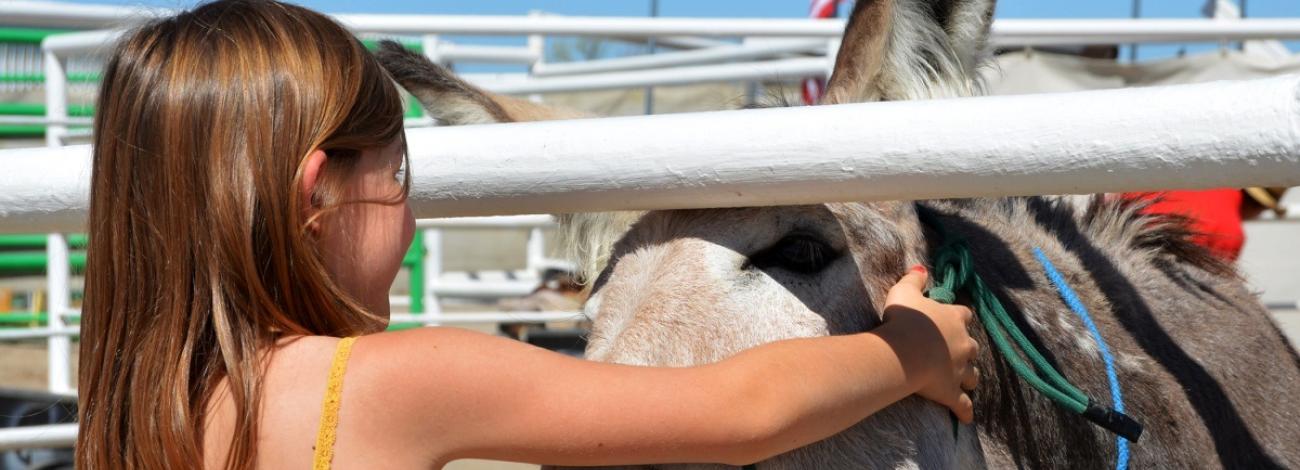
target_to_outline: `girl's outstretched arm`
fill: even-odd
[[[891,291],[883,325],[868,333],[781,341],[748,350],[715,364],[681,368],[640,367],[583,361],[507,339],[455,329],[427,328],[364,337],[358,342],[349,371],[350,398],[344,406],[362,408],[369,418],[392,422],[390,438],[410,440],[409,445],[429,450],[430,463],[441,464],[464,457],[576,466],[696,462],[747,464],[827,438],[902,398],[917,392],[950,408],[964,421],[972,420],[971,402],[961,389],[974,387],[975,375],[969,364],[977,346],[965,332],[972,313],[963,307],[939,305],[921,296],[925,273],[913,271]]]

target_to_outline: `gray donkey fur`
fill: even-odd
[[[1300,389],[1300,361],[1258,301],[1233,270],[1190,243],[1184,224],[1175,218],[1142,215],[1141,204],[1097,198],[1085,206],[1036,198],[829,204],[807,206],[566,215],[597,275],[585,311],[593,319],[588,358],[608,362],[677,366],[715,362],[744,349],[780,339],[864,331],[878,324],[885,292],[911,264],[926,263],[941,237],[919,223],[918,211],[931,211],[949,233],[960,235],[971,245],[979,272],[1046,356],[1090,397],[1109,405],[1108,383],[1098,349],[1083,323],[1066,308],[1031,252],[1040,247],[1078,293],[1114,355],[1128,413],[1146,426],[1141,441],[1132,445],[1131,468],[1282,468],[1300,465],[1300,405],[1288,395]],[[1116,461],[1115,436],[1059,408],[1026,386],[993,350],[982,328],[971,333],[984,347],[977,362],[984,377],[975,395],[976,423],[954,431],[947,410],[918,398],[905,399],[831,438],[757,464],[759,469],[886,468],[1108,468]],[[993,7],[993,0],[858,0],[823,104],[962,96],[976,93]],[[386,68],[446,125],[574,117],[478,90],[421,57],[390,45],[379,54]],[[727,468],[719,465],[658,465],[633,468]]]

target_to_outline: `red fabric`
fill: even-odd
[[[1146,199],[1159,197],[1159,200],[1145,210],[1149,213],[1175,214],[1190,218],[1192,230],[1197,233],[1192,239],[1197,243],[1208,248],[1215,254],[1229,261],[1236,261],[1244,244],[1241,209],[1243,201],[1243,193],[1240,189],[1227,188],[1198,191],[1172,191],[1160,193],[1127,193],[1123,197]]]

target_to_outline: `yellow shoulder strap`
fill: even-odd
[[[352,347],[357,337],[348,337],[340,340],[337,345],[328,378],[326,391],[322,405],[322,409],[314,451],[313,470],[327,470],[331,468],[338,421],[338,416],[341,400],[343,381]]]

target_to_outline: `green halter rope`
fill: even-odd
[[[1142,433],[1142,425],[1126,415],[1111,408],[1099,405],[1067,380],[1039,351],[1014,322],[999,299],[974,270],[974,258],[964,239],[946,231],[931,211],[918,205],[917,211],[922,223],[937,232],[945,242],[936,250],[932,261],[934,285],[927,290],[926,296],[943,304],[954,304],[959,290],[966,289],[972,298],[977,316],[997,350],[1019,376],[1033,388],[1058,405],[1132,442],[1136,442]],[[756,464],[744,465],[742,470],[757,470]],[[957,423],[954,417],[954,435],[957,429]],[[1031,362],[1026,363],[1021,353]]]
[[[927,292],[927,296],[940,303],[950,304],[955,303],[958,291],[965,289],[971,296],[976,314],[996,349],[1018,375],[1033,388],[1061,407],[1073,413],[1081,415],[1094,423],[1135,443],[1142,432],[1141,425],[1127,416],[1108,407],[1100,406],[1067,380],[1040,352],[1014,322],[998,298],[974,270],[974,258],[964,239],[946,231],[929,210],[917,207],[922,223],[932,228],[942,236],[944,243],[935,252],[933,259],[934,271],[933,275],[934,285]],[[1028,364],[1020,353],[1028,359]]]

